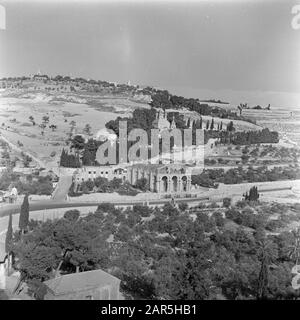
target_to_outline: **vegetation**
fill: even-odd
[[[216,125],[213,118],[211,122],[207,121],[205,128],[202,122],[202,118],[193,122],[192,127],[189,119],[186,125],[182,115],[177,112],[168,113],[168,121],[174,118],[177,128],[183,130],[191,127],[193,132],[193,144],[196,144],[196,129],[205,129],[204,134],[204,143],[206,144],[210,138],[219,140],[214,144],[226,144],[247,145],[265,143],[277,143],[279,140],[278,133],[265,129],[258,131],[236,132],[232,121],[229,122],[225,130],[223,130],[223,123]],[[76,168],[82,165],[89,166],[99,165],[96,160],[96,153],[98,148],[105,141],[97,141],[91,138],[86,141],[80,134],[73,137],[70,136],[70,150],[75,150],[75,154],[69,152],[63,149],[60,159],[60,166]],[[148,142],[151,146],[151,129],[153,129],[153,122],[156,117],[156,108],[149,109],[135,109],[133,113],[132,117],[119,117],[106,123],[106,128],[113,131],[119,137],[119,121],[126,121],[127,125],[127,135],[134,129],[142,129],[146,131],[148,135]],[[127,150],[138,141],[127,141]],[[90,135],[91,126],[87,125],[84,130],[86,134]],[[249,160],[249,155],[243,155],[242,160],[245,163]],[[117,161],[119,152],[119,142],[117,141],[116,147]],[[174,142],[171,138],[170,148],[174,148]],[[151,155],[151,151],[149,147],[149,159]],[[163,148],[160,143],[160,150]],[[73,122],[72,126],[77,125]]]
[[[257,201],[259,198],[258,188],[256,186],[252,186],[254,187],[250,188],[249,193],[249,195],[247,191],[246,194],[244,196],[245,200],[250,201]]]
[[[222,297],[226,299],[299,299],[299,293],[291,288],[292,275],[290,271],[294,264],[286,250],[294,245],[293,234],[285,232],[277,235],[267,235],[265,231],[266,215],[262,213],[259,206],[246,201],[244,209],[234,206],[230,208],[211,208],[208,213],[199,208],[188,209],[184,206],[179,209],[168,203],[162,209],[136,206],[131,209],[117,209],[111,204],[101,204],[95,212],[83,217],[78,217],[78,212],[66,213],[64,218],[38,223],[20,239],[15,233],[13,249],[16,258],[15,267],[19,269],[26,282],[46,280],[54,276],[58,269],[62,274],[74,272],[77,270],[86,271],[100,268],[111,272],[122,280],[122,288],[135,299],[216,299]],[[238,225],[234,230],[229,230],[226,223],[232,220]],[[220,210],[226,211],[226,219],[221,215]]]
[[[25,175],[14,173],[10,170],[4,170],[0,175],[0,190],[7,190],[11,186],[15,186],[17,189],[19,194],[23,194],[30,193],[28,194],[47,195],[51,195],[53,190],[52,178],[49,176],[44,177],[36,175]]]
[[[253,131],[235,131],[232,121],[227,126],[226,131],[211,130],[205,134],[210,138],[218,138],[218,144],[248,145],[266,143],[279,143],[279,134],[275,131],[270,131],[267,127],[261,130]],[[207,137],[206,140],[207,142]]]
[[[256,144],[263,143],[278,143],[279,141],[279,136],[278,132],[274,131],[270,131],[268,128],[265,128],[259,131],[258,131],[236,132],[232,138],[231,141],[233,144],[238,145]]]
[[[185,98],[181,96],[172,95],[166,90],[153,90],[151,97],[152,101],[151,106],[155,108],[172,109],[178,109],[185,108],[191,111],[195,111],[201,115],[208,115],[216,117],[224,118],[228,118],[236,120],[242,120],[250,122],[254,121],[237,114],[236,112],[232,112],[223,108],[216,107],[212,107],[207,104],[200,103],[198,99],[189,98]]]
[[[125,181],[125,182],[120,179],[116,178],[110,181],[106,178],[100,176],[93,180],[87,180],[75,185],[74,183],[70,186],[69,196],[78,196],[82,194],[87,194],[95,192],[104,193],[109,193],[116,192],[122,195],[129,195],[134,196],[139,193],[138,189],[145,191],[145,182],[141,181],[133,188],[129,183]]]
[[[137,180],[135,186],[137,189],[141,189],[140,190],[145,192],[145,191],[149,189],[149,187],[148,182],[146,178],[141,178]]]
[[[247,182],[251,183],[254,182],[279,181],[280,180],[291,180],[300,179],[300,174],[299,167],[295,166],[277,167],[270,169],[264,166],[256,168],[250,166],[246,169],[243,169],[243,167],[239,167],[230,169],[226,171],[223,169],[205,169],[201,174],[197,175],[192,175],[192,184],[207,187],[212,187],[219,183],[230,184],[235,184]]]
[[[24,197],[23,202],[21,206],[19,221],[19,228],[21,232],[22,232],[26,231],[28,226],[29,220],[29,206],[28,195],[27,193]]]
[[[79,155],[70,154],[63,148],[60,159],[60,166],[67,167],[76,168],[81,167],[81,163],[80,160]]]

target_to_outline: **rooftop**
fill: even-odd
[[[68,293],[82,290],[90,288],[96,288],[108,285],[113,283],[115,284],[120,282],[120,279],[117,278],[106,272],[102,270],[98,269],[98,270],[87,271],[83,272],[69,274],[54,278],[44,282],[45,285],[52,291],[54,295],[60,295]]]

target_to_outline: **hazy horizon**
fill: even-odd
[[[167,89],[176,94],[182,94],[202,98],[226,99],[226,96],[201,96],[201,93],[238,92],[237,97],[245,92],[275,93],[279,98],[285,94],[287,104],[300,106],[300,30],[296,31],[291,28],[291,8],[296,4],[295,0],[273,1],[233,1],[206,1],[179,3],[166,2],[144,3],[129,2],[125,3],[93,1],[83,2],[13,1],[2,1],[6,9],[6,30],[0,30],[0,77],[29,75],[38,71],[52,75],[59,74],[125,83],[129,80],[134,84],[149,85]]]

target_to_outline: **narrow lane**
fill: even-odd
[[[68,192],[72,183],[72,176],[70,175],[66,175],[64,176],[60,176],[59,181],[53,193],[52,198],[53,201],[63,201],[67,199]]]

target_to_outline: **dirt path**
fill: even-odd
[[[37,162],[39,166],[44,168],[46,167],[45,163],[35,156],[30,153],[30,152],[23,150],[22,149],[11,142],[5,137],[0,133],[0,139],[2,139],[4,141],[14,150],[21,153],[22,152],[32,158],[33,160]],[[2,130],[1,127],[0,130]]]

